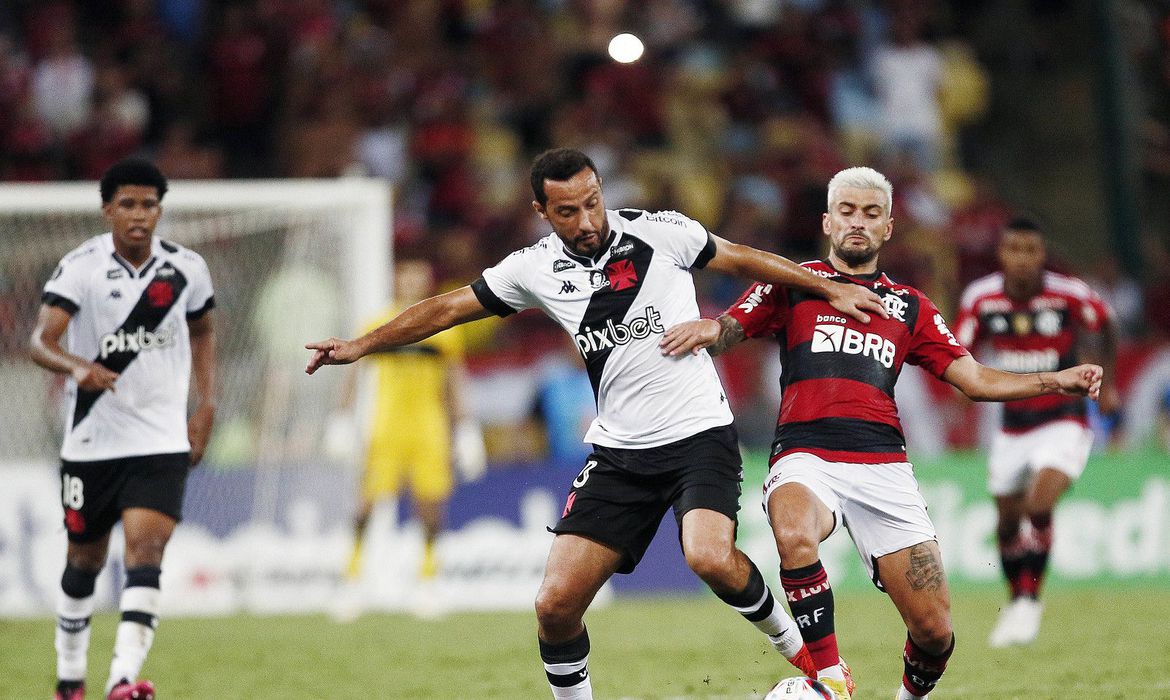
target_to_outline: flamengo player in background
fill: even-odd
[[[935,531],[907,458],[893,391],[903,362],[919,365],[977,400],[1011,400],[1046,394],[1097,395],[1103,369],[1090,364],[1055,372],[1012,374],[978,364],[951,334],[935,305],[918,290],[894,282],[877,268],[879,249],[892,236],[892,187],[882,173],[863,167],[841,171],[830,180],[822,230],[831,243],[828,260],[805,263],[805,267],[827,278],[873,289],[881,297],[889,316],[865,326],[836,313],[818,297],[765,284],[755,284],[718,320],[700,319],[667,330],[661,347],[671,357],[705,348],[715,355],[747,337],[776,337],[782,352],[782,399],[765,492],[765,504],[781,558],[781,582],[822,681],[844,700],[850,697],[838,663],[831,587],[819,558],[819,543],[844,524],[875,583],[889,595],[908,627],[900,700],[924,699],[939,681],[954,647],[948,591]]]
[[[325,364],[346,364],[369,354],[414,343],[450,327],[494,314],[505,316],[527,308],[540,308],[570,334],[582,355],[594,389],[599,414],[584,438],[596,447],[573,484],[554,538],[536,605],[540,654],[554,698],[580,700],[593,698],[588,666],[589,638],[582,617],[598,591],[614,573],[631,573],[649,545],[667,509],[673,506],[686,562],[718,596],[762,630],[782,653],[805,672],[810,670],[799,632],[774,599],[757,568],[734,544],[742,470],[731,413],[714,367],[707,353],[677,358],[662,357],[656,341],[668,325],[699,317],[691,269],[705,267],[740,276],[757,276],[829,298],[824,308],[868,321],[868,312],[885,314],[875,294],[854,285],[832,283],[783,258],[714,237],[698,223],[678,213],[605,209],[600,177],[592,161],[579,151],[558,148],[538,156],[530,171],[535,210],[554,230],[529,248],[514,252],[470,285],[423,301],[357,340],[330,339],[305,345],[314,352],[305,371],[311,374]]]
[[[1093,435],[1087,425],[1085,401],[1079,397],[1055,395],[1010,402],[1004,406],[1002,425],[991,446],[988,484],[998,509],[997,537],[1003,570],[1012,598],[993,630],[988,643],[993,647],[1032,643],[1038,634],[1042,607],[1037,599],[1052,543],[1054,505],[1085,469]],[[1043,232],[1035,222],[1022,218],[1011,221],[1002,231],[997,252],[1002,271],[972,282],[963,293],[957,329],[958,340],[977,351],[987,345],[989,364],[1010,372],[1053,371],[1073,366],[1084,351],[1110,370],[1115,362],[1116,337],[1111,312],[1105,302],[1081,280],[1045,270],[1046,248]],[[1102,412],[1109,413],[1118,407],[1117,392],[1110,381],[1104,382],[1099,400]],[[1021,525],[1027,519],[1031,529],[1026,534]]]
[[[124,528],[126,578],[107,691],[109,700],[153,699],[153,684],[136,679],[152,643],[159,613],[159,582],[164,549],[179,519],[188,471],[202,459],[214,418],[215,337],[212,323],[213,291],[207,265],[197,253],[153,236],[168,183],[152,163],[129,159],[113,165],[101,179],[102,212],[112,231],[90,239],[64,257],[46,285],[30,348],[33,361],[51,371],[68,375],[69,407],[61,456],[62,501],[69,542],[57,608],[57,700],[84,699],[94,583],[106,559],[111,528],[120,519]],[[197,403],[188,419],[188,392],[193,373]],[[59,344],[67,329],[68,348]]]

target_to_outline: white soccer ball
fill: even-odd
[[[834,693],[817,680],[801,676],[783,679],[771,688],[765,696],[763,700],[834,700]]]

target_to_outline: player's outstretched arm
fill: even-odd
[[[426,299],[413,305],[385,324],[356,339],[348,340],[334,338],[305,344],[305,348],[314,351],[305,370],[307,374],[312,374],[323,365],[335,365],[351,363],[370,353],[391,349],[417,342],[456,325],[488,317],[493,314],[481,304],[469,285],[453,291]]]
[[[119,375],[106,367],[67,352],[60,344],[60,340],[67,328],[71,317],[69,313],[60,307],[42,304],[38,313],[37,321],[29,341],[29,350],[31,358],[39,365],[51,371],[64,374],[71,374],[80,389],[88,391],[115,391],[115,383]]]
[[[1096,400],[1099,396],[1104,371],[1100,365],[1084,364],[1054,372],[1012,373],[985,366],[968,356],[955,359],[943,374],[943,379],[957,388],[970,398],[977,401],[1006,401],[1029,398],[1047,394],[1080,395]]]
[[[787,258],[713,236],[716,243],[716,254],[707,265],[707,269],[713,269],[749,280],[775,284],[797,289],[825,298],[835,309],[864,323],[870,322],[870,313],[889,318],[879,295],[861,285],[833,282],[819,276]]]

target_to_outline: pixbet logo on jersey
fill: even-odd
[[[624,345],[634,340],[644,339],[654,333],[663,333],[665,329],[660,322],[661,316],[653,306],[647,306],[643,316],[632,319],[627,323],[616,323],[609,318],[603,328],[595,329],[586,326],[581,333],[574,334],[574,339],[583,356]]]
[[[892,368],[896,351],[896,347],[893,342],[875,333],[866,333],[833,323],[818,323],[814,328],[810,351],[814,353],[839,352],[854,355],[870,356],[887,368]],[[840,317],[818,315],[817,320],[841,323],[845,320]]]
[[[124,329],[120,329],[116,332],[103,335],[100,339],[100,356],[103,360],[113,353],[127,352],[136,354],[145,351],[166,347],[174,341],[175,331],[173,324],[169,324],[154,332],[149,331],[141,325],[135,330],[128,333]]]

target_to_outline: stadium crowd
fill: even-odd
[[[428,256],[447,287],[467,283],[506,252],[528,244],[546,232],[530,208],[525,175],[532,156],[552,144],[580,147],[597,162],[612,201],[686,212],[723,237],[803,260],[821,256],[820,220],[827,178],[848,164],[871,163],[894,181],[897,234],[889,245],[889,275],[926,291],[951,318],[963,285],[993,269],[995,237],[1019,204],[1004,197],[981,165],[992,157],[986,137],[996,75],[976,49],[971,17],[1012,3],[911,0],[804,0],[797,2],[634,0],[122,0],[106,3],[17,0],[0,8],[0,181],[95,180],[110,164],[131,153],[147,154],[171,179],[370,175],[388,179],[395,189],[394,238],[399,254]],[[1165,214],[1151,217],[1140,272],[1116,257],[1056,257],[1055,267],[1088,277],[1118,312],[1124,343],[1118,374],[1122,388],[1167,353],[1170,325],[1170,257]],[[1141,186],[1151,200],[1170,192],[1170,8],[1164,2],[1120,2],[1127,53],[1140,88]],[[770,348],[760,345],[720,358],[733,403],[763,417],[743,427],[746,439],[766,442],[772,427]],[[498,330],[479,346],[479,367],[525,361],[560,346],[557,328],[536,315]],[[648,45],[642,60],[620,65],[605,55],[609,38],[622,31],[635,31]],[[707,311],[718,312],[739,295],[740,283],[711,278],[699,290]],[[1038,16],[1075,10],[1076,3],[1050,0],[1030,4]],[[950,443],[971,444],[969,421],[953,420]],[[1028,61],[1053,60],[1040,34]],[[0,323],[16,327],[28,321],[7,315],[0,307]],[[1057,231],[1057,238],[1087,236],[1085,231]],[[937,385],[937,398],[953,401],[948,388]]]

